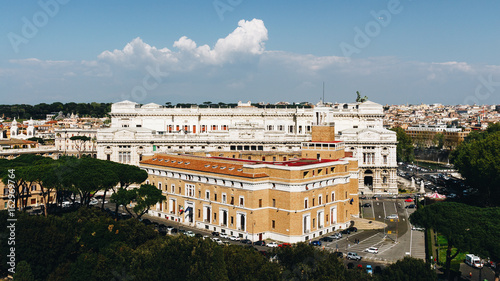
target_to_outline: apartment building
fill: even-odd
[[[359,216],[358,187],[358,170],[356,158],[345,157],[343,142],[334,140],[334,128],[330,126],[317,126],[312,133],[312,141],[301,143],[301,157],[276,160],[254,160],[214,156],[200,156],[181,154],[158,154],[146,157],[140,162],[140,167],[148,172],[149,176],[147,182],[160,188],[168,199],[152,209],[149,214],[181,224],[185,224],[212,231],[217,231],[253,240],[272,239],[291,243],[309,240],[334,230],[347,228],[350,224],[351,218]],[[261,158],[260,152],[256,152],[257,157]]]

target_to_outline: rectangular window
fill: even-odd
[[[210,191],[206,191],[206,200],[210,200]]]
[[[231,196],[231,199],[230,204],[233,205],[234,205],[234,196]]]
[[[202,210],[198,209],[198,218],[202,217],[201,216],[201,211]]]
[[[244,207],[244,199],[245,198],[241,197],[239,199],[240,203],[239,201],[240,207]]]
[[[275,220],[272,220],[272,229],[275,229]]]
[[[262,207],[262,199],[259,199],[259,207]]]
[[[175,184],[172,184],[171,187],[171,193],[175,193]]]
[[[314,208],[315,204],[315,198],[312,198],[312,205]]]
[[[276,207],[276,199],[272,199],[272,207]]]
[[[214,193],[214,201],[217,201],[217,195],[218,194]]]
[[[185,187],[185,195],[190,197],[194,197],[195,195],[195,185],[191,184],[186,184]]]
[[[328,197],[329,199],[328,195],[326,195],[325,202],[326,203],[328,203]]]
[[[321,194],[318,198],[318,204],[321,205],[322,203],[322,198]]]
[[[223,193],[222,196],[222,203],[227,203],[227,197],[225,193]]]
[[[234,223],[234,218],[235,217],[231,216],[230,221],[231,225],[235,224]]]
[[[331,197],[332,202],[336,201],[335,200],[335,194],[336,193],[332,192]]]
[[[304,201],[304,208],[307,209],[308,207],[308,201],[306,198]]]

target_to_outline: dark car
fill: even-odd
[[[343,258],[343,253],[338,251],[333,253],[338,257]]]
[[[266,246],[266,245],[265,241],[260,240],[253,243],[253,244],[257,246]]]
[[[363,204],[363,207],[371,207],[371,204],[370,203],[367,203]]]
[[[174,228],[171,228],[170,231],[171,234],[176,233],[178,233],[178,229]]]
[[[352,226],[347,229],[347,230],[351,232],[357,232],[358,229],[355,227]]]
[[[343,234],[350,234],[351,231],[349,229],[345,229],[340,232]]]
[[[195,237],[200,238],[204,237],[203,236],[203,235],[199,233],[195,233]]]
[[[240,243],[246,244],[250,244],[251,246],[252,242],[252,241],[248,239],[243,239],[239,241],[241,242]]]
[[[415,204],[409,204],[411,205],[407,205],[405,208],[413,209],[417,207],[416,206]]]
[[[219,232],[217,232],[215,231],[211,233],[213,237],[214,236],[219,236]]]
[[[320,241],[327,242],[332,242],[334,239],[332,237],[328,237],[327,235],[327,237],[323,237],[319,239]]]
[[[312,245],[315,246],[322,246],[322,242],[318,240],[316,240],[309,243]]]

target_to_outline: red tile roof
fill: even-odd
[[[228,175],[251,178],[259,178],[268,177],[268,175],[264,173],[249,173],[243,171],[243,165],[234,161],[223,159],[218,159],[188,155],[163,155],[159,154],[150,159],[141,161],[140,163],[144,164],[175,168],[212,173]],[[220,161],[225,160],[227,161]]]

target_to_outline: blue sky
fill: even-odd
[[[333,102],[352,102],[357,90],[376,102],[384,104],[423,103],[464,104],[500,104],[500,70],[499,1],[427,1],[421,0],[355,1],[269,1],[227,0],[205,1],[100,1],[52,0],[28,1],[5,1],[0,12],[0,91],[1,103],[80,102],[114,102],[127,99],[142,103],[214,102],[259,101],[317,102],[322,94],[322,83],[325,82],[325,100]]]

